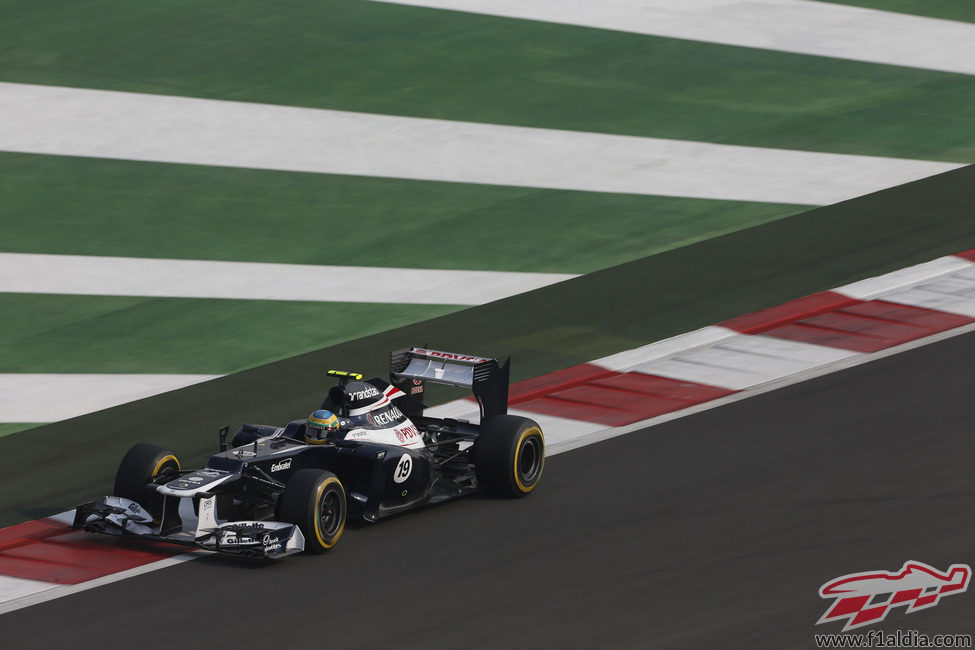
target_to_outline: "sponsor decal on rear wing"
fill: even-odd
[[[409,354],[413,356],[467,364],[477,364],[495,361],[494,359],[472,355],[460,354],[436,350],[431,350],[414,347],[409,350]]]
[[[399,352],[400,358],[391,361],[399,361],[400,368],[391,365],[391,371],[397,381],[401,378],[417,379],[461,387],[472,388],[474,381],[474,366],[493,363],[497,366],[497,361],[489,358],[413,347],[408,350]]]
[[[510,359],[501,364],[496,359],[474,355],[449,352],[422,347],[414,347],[390,353],[390,376],[393,384],[406,394],[418,400],[422,399],[425,382],[429,382],[471,389],[481,407],[481,418],[507,413],[509,371]]]

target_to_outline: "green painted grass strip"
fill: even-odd
[[[36,423],[0,423],[0,437],[2,437],[14,433],[31,429],[43,425]]]
[[[585,273],[797,213],[800,206],[398,180],[20,154],[0,155],[0,250],[18,252],[419,268]]]
[[[233,300],[169,299],[0,293],[0,311],[4,316],[4,326],[0,331],[0,372],[69,372],[225,374],[456,311],[458,306],[438,306]]]

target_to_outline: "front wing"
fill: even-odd
[[[152,516],[138,503],[121,497],[107,496],[77,507],[72,527],[89,532],[139,538],[177,544],[222,553],[243,556],[276,559],[303,551],[305,543],[301,530],[295,524],[273,521],[239,521],[218,523],[212,516],[215,496],[200,499],[198,525],[194,531],[183,530],[163,533],[163,522],[154,522]]]

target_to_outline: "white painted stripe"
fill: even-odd
[[[450,418],[477,423],[480,419],[480,414],[478,405],[470,400],[466,399],[458,399],[426,409],[424,413],[432,417],[443,418]]]
[[[879,276],[839,287],[832,291],[855,299],[864,300],[874,299],[889,293],[901,290],[947,275],[975,266],[971,261],[955,256],[946,256],[932,261],[919,264]]]
[[[849,351],[757,335],[738,334],[708,346],[699,348],[670,357],[637,365],[631,370],[736,390],[741,390],[757,386],[847,358],[856,354]]]
[[[694,331],[676,336],[630,350],[624,351],[590,362],[594,365],[618,372],[626,372],[639,365],[665,358],[680,353],[685,353],[693,349],[713,344],[719,341],[738,335],[735,331],[719,326],[709,326]]]
[[[634,371],[737,390],[747,388],[851,356],[853,352],[770,337],[742,334],[720,326],[711,326],[652,344],[593,361],[592,363],[618,372]]]
[[[883,300],[939,311],[958,314],[975,318],[975,272],[971,269],[963,271],[884,296]]]
[[[975,74],[975,25],[959,22],[847,6],[799,0],[637,0],[488,0],[380,0],[385,2],[551,22],[652,35],[847,59],[968,74]]]
[[[576,440],[595,433],[606,428],[604,424],[597,424],[589,422],[520,410],[516,409],[509,409],[509,413],[532,419],[539,424],[545,438],[546,454],[551,455],[553,449],[557,449]]]
[[[830,204],[960,167],[960,164],[749,147],[547,129],[446,121],[293,107],[94,90],[0,83],[0,150],[20,152],[269,169],[576,190],[804,204]],[[422,256],[423,241],[412,242]]]
[[[56,588],[58,584],[0,575],[0,613],[4,612],[3,608],[5,604],[11,601],[15,601]]]
[[[0,253],[0,292],[232,299],[350,302],[363,303],[478,305],[576,277],[569,274],[411,269],[138,258]]]
[[[72,525],[74,518],[75,514],[75,510],[73,508],[72,510],[60,513],[47,517],[47,519],[53,520],[61,523],[67,526]]]
[[[962,315],[975,318],[975,296],[958,296],[951,293],[922,288],[915,288],[890,297],[891,301],[907,305]]]
[[[535,413],[514,408],[510,408],[507,413],[531,419],[538,423],[542,429],[546,444],[546,449],[553,445],[563,445],[582,437],[590,435],[605,428],[605,425],[548,415]],[[425,410],[425,414],[432,417],[461,419],[476,423],[480,421],[479,407],[470,400],[460,399]]]
[[[176,374],[18,374],[0,374],[0,422],[51,422],[70,418],[216,378],[218,375]]]

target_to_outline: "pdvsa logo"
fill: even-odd
[[[872,571],[841,576],[822,585],[818,593],[822,599],[837,599],[816,623],[819,624],[847,619],[843,631],[883,621],[892,608],[906,606],[906,614],[936,606],[943,596],[959,594],[967,590],[971,576],[971,567],[966,564],[952,564],[945,573],[918,561],[908,561],[898,572]]]

